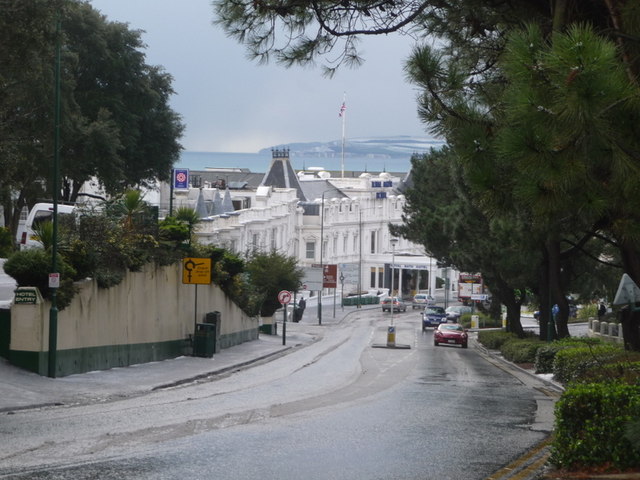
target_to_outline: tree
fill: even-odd
[[[246,264],[246,270],[248,274],[250,287],[257,297],[260,315],[268,317],[272,316],[281,306],[276,295],[282,290],[297,290],[303,277],[303,271],[297,264],[296,258],[283,255],[275,251],[265,253],[256,251],[250,254]]]
[[[507,318],[509,330],[523,336],[523,330],[520,321],[520,307],[527,297],[522,294],[535,279],[535,272],[530,266],[535,259],[530,253],[529,233],[526,223],[516,217],[489,218],[477,207],[454,154],[447,146],[439,151],[433,151],[421,157],[414,157],[412,161],[413,186],[404,192],[407,200],[403,214],[403,226],[391,228],[393,233],[424,245],[427,251],[441,261],[463,271],[480,273],[492,292],[507,308]]]
[[[0,97],[0,133],[9,132],[0,142],[0,160],[4,175],[0,185],[0,193],[6,212],[13,212],[13,231],[21,208],[51,194],[50,169],[52,156],[53,112],[53,54],[55,42],[55,19],[58,14],[62,25],[61,98],[61,144],[60,149],[61,199],[75,201],[80,187],[88,180],[94,179],[110,194],[118,194],[130,187],[149,185],[159,180],[167,180],[181,148],[178,141],[183,129],[180,118],[168,105],[171,90],[171,77],[159,67],[146,65],[139,31],[130,31],[125,24],[109,22],[87,3],[76,0],[47,1],[43,0],[3,0],[0,27],[3,42],[0,51],[2,78]]]

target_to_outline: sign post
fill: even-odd
[[[283,290],[278,293],[278,299],[279,303],[283,306],[283,340],[282,344],[286,346],[286,335],[287,313],[287,306],[291,300],[291,291]]]
[[[197,284],[207,284],[211,283],[211,258],[199,258],[185,257],[183,260],[182,284],[195,284],[194,315],[194,337],[196,332],[197,322]]]

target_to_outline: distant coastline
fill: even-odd
[[[244,168],[257,173],[266,172],[270,165],[272,148],[287,148],[290,152],[290,162],[295,170],[304,170],[314,167],[321,167],[330,171],[340,171],[343,166],[341,149],[337,142],[329,142],[323,143],[316,142],[304,144],[296,143],[263,149],[256,153],[236,153],[183,151],[176,168],[187,168],[193,170],[203,170],[209,168]],[[344,155],[344,171],[392,172],[408,172],[411,165],[410,159],[413,154],[426,152],[431,148],[440,148],[443,142],[437,140],[401,136],[365,139],[350,139]]]
[[[244,168],[256,173],[263,173],[268,170],[271,160],[271,153],[234,153],[212,152],[199,152],[183,151],[179,161],[174,167],[179,168],[187,168],[191,170],[204,170],[208,168]],[[357,171],[380,172],[386,171],[403,172],[408,172],[410,167],[410,157],[375,157],[349,156],[345,155],[344,166],[345,171]],[[321,167],[330,171],[340,171],[342,166],[342,157],[317,156],[311,157],[299,157],[291,152],[290,161],[295,171],[304,170],[314,167]]]

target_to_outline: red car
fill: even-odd
[[[461,345],[463,349],[468,347],[468,336],[467,332],[462,325],[454,323],[441,323],[434,331],[434,345],[437,346],[440,344],[450,344]]]

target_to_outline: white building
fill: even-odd
[[[435,292],[437,277],[444,277],[434,259],[426,255],[422,247],[400,238],[396,245],[392,245],[388,224],[401,224],[405,198],[402,194],[403,175],[384,172],[378,174],[351,172],[349,178],[332,178],[330,172],[319,170],[295,173],[290,163],[288,150],[274,150],[270,167],[266,174],[256,174],[243,169],[212,169],[191,172],[189,189],[173,190],[167,184],[160,188],[161,213],[168,213],[167,207],[191,206],[201,213],[202,222],[195,233],[201,243],[220,246],[240,254],[256,249],[277,251],[298,258],[299,264],[311,272],[320,265],[337,265],[337,289],[345,295],[371,291],[384,291],[391,286],[391,265],[394,260],[394,287],[405,296],[412,296],[417,290]],[[456,283],[455,278],[450,278],[451,289]]]

